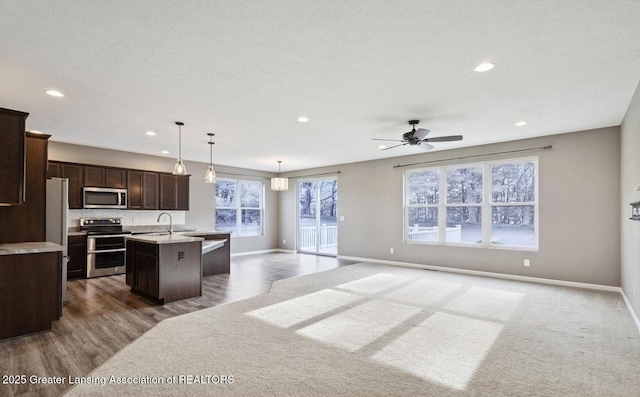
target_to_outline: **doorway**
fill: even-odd
[[[337,216],[338,206],[338,185],[336,176],[331,178],[302,180],[298,182],[298,252],[333,256],[337,256],[338,238]]]

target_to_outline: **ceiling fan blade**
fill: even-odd
[[[463,139],[463,135],[450,135],[452,136],[447,136],[428,138],[427,138],[421,141],[425,142],[441,142],[458,141]]]
[[[403,140],[391,139],[381,139],[373,138],[370,140],[385,141],[400,142],[404,142]]]
[[[422,149],[426,151],[434,149],[435,147],[432,145],[423,141],[422,141],[419,146]]]
[[[403,143],[398,145],[396,145],[389,147],[388,147],[381,149],[381,151],[386,150],[388,150],[399,146],[403,146],[408,144],[408,142]]]
[[[430,131],[431,130],[420,128],[414,132],[413,137],[418,140],[424,140],[429,133]]]

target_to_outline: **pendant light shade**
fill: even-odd
[[[215,143],[212,141],[212,137],[216,135],[213,133],[206,133],[209,137],[209,142],[208,142],[210,149],[210,163],[208,168],[205,174],[205,183],[211,184],[216,182],[216,173],[213,166],[212,157],[212,148]]]
[[[284,191],[288,190],[288,178],[282,177],[280,177],[281,165],[282,161],[278,161],[279,167],[278,176],[274,178],[271,178],[271,190],[280,191]]]
[[[176,120],[175,124],[178,125],[179,129],[179,157],[176,164],[175,163],[173,174],[176,175],[187,175],[187,172],[186,167],[183,162],[181,156],[181,127],[185,124]]]

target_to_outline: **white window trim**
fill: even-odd
[[[404,244],[447,246],[488,249],[539,252],[539,232],[540,228],[539,205],[539,191],[540,177],[538,156],[515,158],[477,163],[459,164],[435,167],[417,168],[405,171],[403,179],[403,240]],[[491,243],[492,220],[491,222],[492,206],[525,206],[534,206],[534,220],[535,246],[506,246]],[[535,202],[497,203],[491,203],[492,176],[491,167],[500,164],[510,164],[519,162],[530,162],[534,163],[535,190],[534,188]],[[446,242],[446,207],[480,207],[482,215],[482,243]],[[483,194],[481,203],[447,204],[447,188],[446,175],[449,170],[463,168],[472,168],[475,167],[483,168]],[[438,208],[438,241],[408,241],[408,212],[410,208],[431,208]],[[438,204],[408,204],[409,190],[408,175],[415,172],[439,170],[439,191]]]
[[[247,238],[264,236],[264,220],[265,216],[264,212],[265,202],[265,182],[244,179],[222,178],[217,178],[218,181],[235,182],[235,191],[238,196],[236,202],[237,203],[236,207],[218,207],[215,203],[216,197],[214,193],[214,211],[221,210],[236,210],[236,224],[237,234],[230,233],[230,238]],[[262,188],[260,203],[262,207],[241,207],[241,200],[238,194],[239,190],[238,186],[240,182],[260,183]],[[260,234],[245,235],[241,235],[242,225],[242,210],[260,210]]]

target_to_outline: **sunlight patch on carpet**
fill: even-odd
[[[384,294],[383,298],[388,298],[408,303],[420,305],[429,305],[445,297],[461,287],[461,285],[457,284],[427,280],[418,280],[391,292]]]
[[[317,316],[339,308],[362,299],[360,296],[344,292],[327,289],[317,292],[271,305],[246,313],[246,315],[283,328],[286,328]]]
[[[370,343],[392,329],[421,311],[421,309],[382,300],[374,300],[362,304],[300,329],[296,333],[318,341],[350,351],[355,351]]]
[[[407,277],[384,273],[380,273],[375,275],[370,276],[350,282],[336,286],[336,288],[344,289],[362,293],[373,294],[407,281],[411,279]]]
[[[445,306],[444,309],[464,314],[470,314],[493,320],[503,321],[507,321],[511,316],[525,295],[521,293],[499,290],[487,288],[473,287],[457,298]]]
[[[374,361],[391,366],[407,373],[459,390],[465,390],[474,373],[501,332],[503,325],[491,322],[479,320],[437,312],[426,320],[397,339],[372,356]]]

